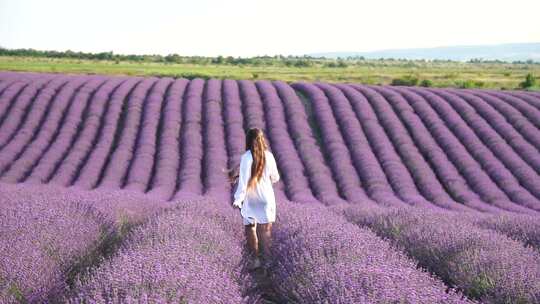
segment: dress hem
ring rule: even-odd
[[[249,220],[242,216],[243,221],[243,225],[246,226],[251,225],[256,223],[259,224],[263,224],[274,223],[275,221],[276,220],[260,221],[257,220],[253,221],[255,223],[251,223],[250,220]]]

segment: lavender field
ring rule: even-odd
[[[170,78],[0,72],[0,303],[518,303],[540,303],[540,94],[533,92],[362,85],[358,84]],[[282,178],[275,186],[278,217],[274,225],[272,255],[267,276],[261,277],[247,270],[248,257],[239,210],[230,207],[235,186],[229,183],[225,169],[237,166],[245,149],[245,130],[254,126],[264,130]]]

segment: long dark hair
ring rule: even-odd
[[[251,170],[251,175],[250,180],[248,183],[248,188],[253,187],[260,178],[266,162],[264,150],[267,149],[267,144],[263,133],[261,129],[257,128],[250,128],[246,135],[246,151],[249,150],[251,151],[253,159]],[[231,184],[235,184],[238,180],[239,174],[239,165],[236,165],[236,167],[222,170],[227,173],[229,180]]]
[[[248,190],[254,187],[261,177],[266,163],[265,152],[268,147],[262,130],[258,128],[252,128],[247,132],[246,141],[246,151],[250,149],[252,156],[253,160],[251,168],[251,175],[248,184],[247,188]]]

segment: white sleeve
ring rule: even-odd
[[[237,188],[234,195],[234,202],[240,204],[244,201],[247,191],[247,184],[251,175],[251,165],[247,157],[242,157],[240,164],[239,173],[238,183]]]
[[[269,153],[268,164],[270,167],[270,181],[271,179],[272,183],[275,183],[279,181],[280,177],[277,167],[276,162],[274,158],[272,153]]]

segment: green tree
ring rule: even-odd
[[[391,85],[396,86],[415,86],[417,85],[419,80],[418,79],[417,77],[411,75],[407,75],[400,78],[394,78],[391,83]]]
[[[346,62],[342,60],[338,60],[338,62],[337,66],[341,68],[346,68],[348,66]]]
[[[433,82],[432,81],[428,79],[425,79],[420,82],[420,86],[425,87],[431,87],[433,86]]]
[[[530,73],[529,72],[526,76],[525,81],[521,82],[520,85],[521,88],[526,89],[533,87],[536,85],[536,80],[534,76]]]
[[[220,54],[217,58],[213,59],[212,58],[212,63],[219,64],[223,64],[225,61],[224,57],[221,55]]]
[[[165,61],[171,63],[180,63],[181,61],[181,57],[177,54],[170,54],[164,57]]]

